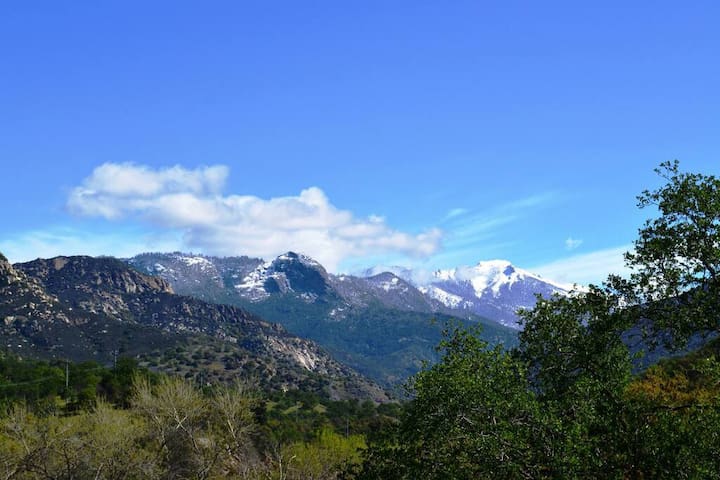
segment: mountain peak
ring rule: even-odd
[[[310,267],[322,269],[324,271],[325,271],[324,267],[318,262],[309,256],[291,251],[285,253],[280,255],[273,260],[272,263],[281,262],[297,262]]]
[[[323,265],[308,256],[290,251],[277,257],[270,262],[263,263],[245,276],[240,283],[235,284],[235,289],[242,291],[254,301],[262,300],[272,294],[285,294],[291,292],[310,302],[330,292],[329,276]]]

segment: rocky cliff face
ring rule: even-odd
[[[70,319],[67,310],[55,296],[46,291],[38,280],[13,267],[4,256],[0,256],[0,314],[4,314],[4,325],[18,324],[41,320],[48,322],[58,322],[69,323]]]

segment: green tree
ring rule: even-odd
[[[638,315],[650,321],[651,333],[662,334],[667,343],[682,346],[690,336],[699,332],[720,330],[720,180],[712,175],[680,172],[678,161],[662,163],[656,172],[667,181],[661,188],[644,191],[638,198],[640,208],[657,208],[659,216],[648,220],[640,230],[632,252],[626,253],[626,264],[634,270],[627,282],[615,277],[610,281],[639,310]]]
[[[528,388],[525,365],[500,347],[491,348],[474,333],[452,327],[438,347],[442,354],[440,362],[418,374],[413,381],[414,398],[403,416],[395,435],[378,445],[374,445],[366,454],[367,461],[358,478],[449,479],[485,478],[540,478],[546,466],[548,452],[535,446],[547,444],[546,431],[541,410],[535,394]]]
[[[520,335],[520,344],[515,354],[529,370],[529,387],[536,393],[553,433],[547,444],[550,451],[548,466],[551,478],[568,478],[600,476],[611,477],[613,472],[626,470],[623,458],[614,447],[625,434],[625,427],[617,419],[622,415],[624,391],[631,378],[631,365],[629,353],[621,338],[626,322],[617,307],[617,299],[594,287],[587,292],[577,292],[569,296],[558,296],[548,299],[539,298],[534,309],[522,313],[524,328]]]
[[[280,458],[284,460],[284,467],[276,458],[273,464],[273,471],[284,478],[291,480],[336,480],[343,470],[359,463],[361,450],[366,446],[362,436],[358,435],[353,435],[346,437],[334,432],[328,426],[317,431],[314,440],[307,442],[297,442],[281,447]]]

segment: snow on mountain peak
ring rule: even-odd
[[[276,261],[290,261],[297,260],[303,263],[318,263],[309,257],[303,254],[299,254],[293,251],[289,251],[276,257]]]
[[[555,293],[567,293],[574,287],[550,281],[528,271],[516,267],[506,260],[497,259],[478,262],[475,266],[464,266],[436,271],[430,280],[418,287],[423,293],[439,301],[446,306],[453,309],[462,308],[468,309],[480,315],[494,318],[504,325],[519,329],[516,312],[519,307],[530,308],[535,304],[535,294],[549,296]]]
[[[290,251],[287,252],[275,258],[272,262],[273,264],[281,262],[298,262],[306,266],[317,269],[326,270],[319,262],[307,255]]]
[[[308,302],[312,302],[325,292],[327,273],[321,264],[308,256],[292,252],[287,252],[268,262],[264,262],[246,275],[240,282],[235,285],[235,289],[240,291],[252,301],[258,301],[268,297],[274,292],[294,292]]]
[[[457,282],[468,282],[472,285],[476,295],[479,299],[489,288],[495,297],[498,295],[501,287],[505,285],[509,286],[526,277],[525,272],[515,268],[511,263],[505,260],[490,260],[488,261],[482,261],[472,267],[465,266],[444,270],[440,270],[436,271],[431,283],[452,281]]]
[[[499,295],[500,291],[503,287],[510,287],[520,281],[535,281],[548,284],[559,290],[566,291],[572,290],[572,286],[550,281],[528,271],[516,267],[506,260],[495,259],[495,260],[480,261],[473,267],[463,266],[445,270],[436,271],[430,283],[440,283],[445,281],[462,282],[469,282],[473,287],[478,298],[485,294]]]
[[[511,286],[517,282],[528,277],[528,272],[515,268],[509,261],[503,260],[480,261],[475,267],[472,267],[464,272],[469,278],[465,278],[470,281],[474,288],[479,299],[486,292],[489,287],[493,296],[499,295],[500,289],[504,286]]]

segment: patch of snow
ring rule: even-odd
[[[389,281],[385,281],[381,282],[378,286],[385,291],[388,292],[391,290],[397,289],[399,281],[398,277],[394,277]]]
[[[419,287],[420,292],[434,299],[439,301],[444,305],[450,308],[458,308],[466,306],[468,302],[465,302],[463,298],[460,296],[449,293],[436,286],[432,285],[425,287]]]
[[[308,303],[311,303],[315,301],[318,297],[316,294],[303,292],[298,296]]]
[[[268,297],[269,295],[264,288],[264,284],[269,275],[268,270],[272,263],[266,262],[252,271],[241,280],[241,283],[234,285],[234,288],[238,290],[244,291],[245,294],[250,296],[252,300],[257,300]]]
[[[191,257],[187,256],[183,256],[179,259],[188,266],[198,265],[202,268],[203,267],[211,267],[213,266],[212,262],[205,258],[200,256],[193,256]]]

